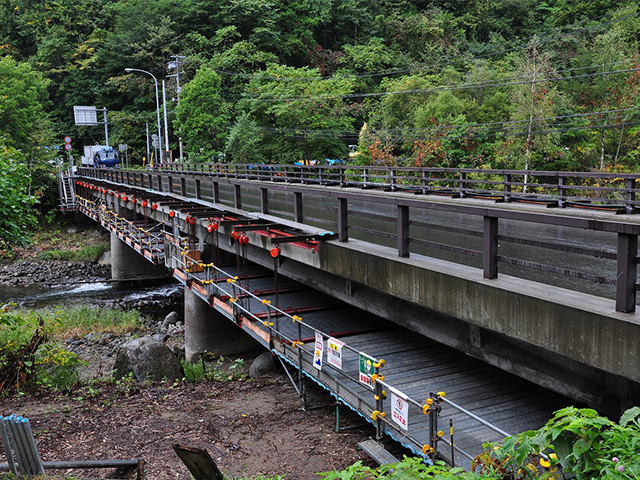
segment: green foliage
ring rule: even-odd
[[[255,121],[253,121],[247,113],[241,113],[237,120],[231,129],[225,147],[225,152],[227,156],[232,162],[245,164],[250,163],[255,163],[261,161],[260,148],[260,144],[262,140],[262,132]]]
[[[28,241],[28,229],[35,225],[35,215],[31,208],[37,199],[29,193],[30,181],[28,175],[28,167],[23,163],[24,157],[20,152],[11,147],[0,147],[0,242],[23,244]]]
[[[78,250],[57,249],[43,251],[38,254],[38,258],[45,260],[59,260],[77,262],[88,262],[97,260],[101,255],[110,249],[109,244],[100,244],[98,245],[88,245]]]
[[[267,130],[264,140],[264,154],[266,159],[274,163],[291,163],[303,159],[307,160],[329,158],[340,158],[347,155],[346,145],[338,139],[325,135],[322,131],[345,130],[353,129],[353,118],[346,113],[342,96],[351,94],[354,87],[354,80],[347,76],[335,76],[330,79],[320,80],[318,69],[294,68],[281,65],[270,65],[266,70],[264,78],[258,78],[250,81],[249,90],[252,98],[241,105]]]
[[[182,364],[187,382],[196,382],[209,381],[220,382],[234,380],[242,380],[246,379],[244,360],[240,358],[234,360],[230,362],[221,357],[209,359],[202,356],[199,362],[188,362],[183,359]]]
[[[181,102],[176,111],[176,127],[182,130],[186,145],[186,151],[192,161],[208,162],[212,160],[217,160],[217,153],[223,150],[229,121],[229,106],[222,97],[220,76],[210,68],[202,67],[192,81],[185,86],[181,94]]]
[[[65,389],[70,387],[78,381],[77,368],[82,363],[77,355],[66,350],[58,343],[49,341],[49,334],[46,330],[43,319],[33,315],[10,314],[4,311],[0,314],[0,390],[16,390],[21,391],[38,388],[53,389]]]
[[[452,468],[448,467],[442,462],[436,462],[432,465],[426,464],[422,458],[410,458],[405,456],[403,460],[399,463],[380,466],[376,469],[365,466],[359,461],[342,471],[336,471],[320,473],[320,476],[328,480],[372,480],[377,479],[400,480],[417,480],[424,479],[445,480],[449,479],[472,480],[498,480],[499,477],[471,472],[466,472],[460,468]]]
[[[553,479],[564,478],[568,475],[579,480],[589,480],[595,478],[622,479],[636,479],[640,474],[640,408],[635,407],[626,411],[618,424],[598,415],[595,410],[569,407],[556,412],[553,418],[541,429],[534,431],[528,431],[516,436],[507,438],[503,445],[488,445],[485,453],[476,459],[473,470],[499,472],[500,478],[517,479],[542,478]]]

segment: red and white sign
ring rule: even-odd
[[[394,389],[390,388],[391,394],[392,420],[397,424],[404,430],[408,430],[408,402],[406,396]]]
[[[70,136],[65,136],[64,139],[64,143],[69,144],[70,144],[72,140]]]
[[[70,143],[66,143],[64,146],[65,150],[69,151],[72,150],[72,145]]]

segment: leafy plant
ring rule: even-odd
[[[381,466],[375,469],[365,466],[359,461],[344,470],[319,473],[320,476],[328,480],[373,480],[377,479],[394,480],[415,480],[424,479],[445,480],[449,479],[472,480],[496,480],[500,478],[493,475],[465,471],[461,468],[451,468],[446,466],[444,462],[439,461],[429,465],[421,458],[411,458],[405,456],[401,462]]]
[[[640,407],[635,407],[626,411],[618,424],[600,415],[594,410],[569,407],[556,412],[553,418],[540,430],[526,432],[506,439],[503,445],[488,444],[485,453],[476,458],[473,467],[476,472],[496,472],[506,479],[553,478],[575,478],[579,480],[590,480],[594,478],[622,479],[637,479],[640,475]]]
[[[206,355],[202,355],[200,362],[188,362],[183,359],[182,363],[185,375],[186,382],[199,382],[209,380],[219,382],[233,380],[242,380],[247,377],[242,371],[244,367],[244,360],[239,358],[227,363],[224,357],[211,358]]]

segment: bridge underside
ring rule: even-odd
[[[318,237],[306,226],[264,215],[250,214],[250,218],[266,223],[278,220],[297,232],[291,242],[281,237],[275,241],[256,225],[236,228],[233,222],[217,221],[216,248],[235,254],[239,246],[233,232],[240,232],[248,239],[243,251],[247,260],[271,269],[277,268],[281,274],[356,307],[384,318],[519,376],[613,415],[636,403],[640,395],[640,323],[635,314],[625,314],[614,311],[610,302],[594,296],[547,286],[503,275],[497,279],[483,279],[477,269],[417,255],[407,258],[398,257],[395,249],[358,241],[316,241]],[[203,201],[188,202],[186,198],[96,181],[92,183],[105,192],[93,190],[92,194],[130,216],[168,225],[190,237],[199,250],[212,243],[211,222],[213,205]],[[158,209],[109,195],[107,188],[134,192],[139,199],[157,197]],[[277,241],[282,253],[275,262],[270,252]],[[206,212],[199,215],[196,207],[202,207]],[[237,214],[246,216],[247,212],[235,210]]]

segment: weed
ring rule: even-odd
[[[183,360],[182,363],[185,374],[185,380],[188,382],[197,382],[209,380],[220,382],[234,380],[245,380],[247,375],[243,373],[244,367],[244,360],[240,358],[227,363],[224,357],[214,357],[213,359],[208,355],[201,356],[200,362],[191,363]]]

